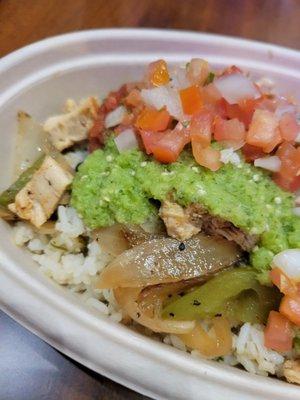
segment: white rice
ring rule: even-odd
[[[55,225],[55,232],[51,235],[40,234],[29,224],[25,222],[18,222],[13,229],[13,236],[15,243],[19,246],[25,246],[32,254],[33,259],[37,262],[43,272],[58,283],[62,285],[66,285],[74,294],[81,297],[85,304],[93,308],[117,322],[122,321],[122,314],[118,309],[117,305],[114,299],[112,291],[108,290],[104,291],[92,288],[95,282],[99,273],[107,264],[111,260],[110,255],[106,253],[102,250],[97,242],[92,240],[88,235],[82,221],[76,212],[72,207],[64,206],[59,206],[58,211],[58,219]],[[87,245],[87,255],[81,251],[84,250],[81,235],[84,235],[89,242]]]
[[[91,238],[76,210],[68,206],[58,206],[58,219],[55,225],[55,230],[52,235],[40,234],[28,224],[24,222],[18,222],[13,229],[14,242],[19,246],[25,246],[31,253],[33,258],[38,264],[43,272],[59,284],[64,285],[87,305],[103,315],[116,322],[121,322],[123,316],[115,300],[112,290],[101,290],[94,287],[98,275],[111,259],[110,255],[102,250],[98,243]],[[249,372],[262,375],[275,374],[281,376],[285,358],[277,352],[268,349],[264,346],[263,325],[252,325],[247,323],[242,326],[238,335],[233,335],[233,345],[232,354],[224,357],[220,361],[228,365],[234,366],[240,364]],[[153,334],[153,338],[162,340],[165,344],[170,345],[182,351],[189,351],[183,342],[178,336],[172,334],[159,336]],[[191,355],[198,358],[203,356],[197,351],[192,349]],[[88,241],[86,254],[86,246],[83,242],[82,236]]]
[[[71,207],[58,206],[58,220],[56,223],[55,227],[57,231],[61,232],[66,234],[72,238],[75,238],[83,234],[85,230],[83,222],[79,217],[75,209]]]
[[[239,335],[234,335],[233,340],[233,355],[235,356],[237,363],[240,363],[244,368],[250,372],[262,375],[264,375],[280,373],[284,362],[284,357],[275,351],[268,349],[264,346],[264,339],[263,326],[258,324],[252,325],[246,322],[240,329]]]

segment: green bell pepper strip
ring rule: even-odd
[[[45,157],[45,155],[43,155],[34,162],[30,167],[26,169],[12,185],[0,195],[0,206],[5,207],[14,202],[15,198],[17,194],[30,180],[35,172],[39,169],[43,162]]]
[[[221,314],[239,322],[265,322],[270,310],[277,308],[279,301],[280,293],[274,288],[268,287],[260,285],[255,277],[255,272],[250,268],[239,267],[220,272],[201,286],[194,289],[183,296],[170,303],[163,309],[162,318],[172,318],[182,320],[189,320],[210,318]]]

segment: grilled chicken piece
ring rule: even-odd
[[[200,204],[193,204],[184,209],[184,208],[177,204],[169,201],[163,202],[159,213],[165,224],[169,235],[170,236],[179,240],[187,240],[200,231],[209,235],[223,237],[238,244],[243,250],[250,251],[255,245],[258,239],[256,235],[247,234],[235,226],[230,222],[219,217],[213,216]]]
[[[200,232],[201,228],[195,226],[190,220],[189,216],[183,208],[179,205],[175,203],[168,201],[164,201],[161,206],[159,212],[160,217],[162,218],[165,224],[167,231],[168,235],[174,238],[178,239],[182,241],[190,238],[199,232]]]
[[[88,138],[88,133],[93,125],[96,118],[99,105],[97,99],[94,97],[89,97],[78,105],[72,100],[68,100],[65,107],[66,113],[50,117],[45,121],[43,128],[49,135],[54,146],[60,151],[61,151],[71,146],[76,143]]]
[[[283,374],[289,383],[295,383],[300,384],[300,360],[286,360],[283,366]]]
[[[46,222],[54,211],[65,190],[72,181],[73,177],[71,173],[67,171],[55,160],[51,156],[46,156],[41,166],[33,175],[31,179],[17,194],[15,198],[15,202],[9,205],[8,208],[22,219],[29,220],[34,226],[39,227]]]

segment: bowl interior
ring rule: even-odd
[[[2,143],[0,150],[0,190],[6,187],[11,180],[11,176],[16,132],[16,115],[19,110],[24,110],[41,122],[48,116],[59,112],[67,98],[79,99],[91,95],[96,95],[103,98],[109,90],[117,89],[123,83],[138,80],[143,76],[145,65],[155,59],[164,58],[174,64],[184,65],[192,57],[206,58],[216,68],[236,63],[256,77],[266,76],[273,79],[279,92],[300,97],[300,55],[295,52],[271,46],[206,35],[186,34],[176,32],[136,31],[125,30],[121,31],[86,32],[48,40],[20,51],[0,61],[0,128]],[[69,307],[78,307],[75,301],[38,273],[37,268],[26,253],[12,245],[10,228],[5,224],[0,223],[0,233],[2,240],[0,246],[2,273],[7,276],[11,273],[10,285],[18,281],[18,285],[27,285],[24,294],[31,288],[39,296],[46,287],[50,292],[54,302],[59,302],[59,296],[69,297]],[[36,297],[27,297],[27,307],[24,308],[23,300],[17,296],[9,306],[7,298],[5,309],[9,311],[17,318],[20,313],[26,314],[31,322],[28,326],[52,343],[50,338],[56,336],[45,316],[42,325],[35,322],[37,311],[32,311]],[[210,363],[202,362],[212,374],[223,374],[253,383],[253,377],[238,371],[233,372],[225,367],[216,365],[209,367]],[[89,361],[92,357],[82,356],[81,361],[103,373],[146,393],[145,389],[130,384],[130,373],[128,380],[96,367]],[[269,379],[257,378],[262,385],[266,385],[264,398],[270,398],[276,394]],[[287,398],[294,398],[295,392],[286,385],[278,382],[278,388],[282,386],[281,397],[284,392]],[[158,389],[150,395],[161,398],[168,397],[171,392],[167,390],[161,395]],[[196,398],[198,384],[193,381],[192,385],[196,389],[191,391],[191,398]],[[207,393],[207,398],[213,398],[216,392]],[[149,347],[149,339],[139,339]],[[123,327],[120,331],[126,339],[126,331]],[[232,379],[228,378],[228,385],[233,387]],[[244,398],[254,398],[250,392]],[[171,360],[169,366],[170,372],[173,368]],[[64,349],[68,349],[68,343],[64,343]],[[61,332],[59,341],[65,336]],[[178,387],[178,398],[182,398]],[[182,359],[187,356],[179,354]],[[112,329],[120,329],[114,325]],[[236,392],[233,388],[231,394]]]

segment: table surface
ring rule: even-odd
[[[115,27],[148,27],[182,29],[229,35],[269,42],[294,48],[300,49],[299,31],[300,11],[300,0],[123,0],[0,0],[0,56],[40,39],[54,35],[76,30]],[[147,399],[140,395],[92,372],[61,354],[13,321],[3,313],[0,314],[0,400],[7,400],[80,400],[102,399],[100,400]]]

